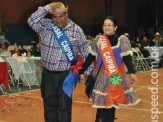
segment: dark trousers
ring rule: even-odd
[[[68,73],[68,71],[64,72],[56,73],[50,72],[46,70],[43,69],[42,75],[41,88],[41,93],[43,100],[44,110],[44,114],[45,122],[71,122],[71,116],[72,102],[72,98],[68,97],[64,92],[62,88],[63,84],[63,82]]]
[[[96,117],[96,121],[94,122],[114,122],[115,114],[115,108],[106,109],[102,108],[98,108],[100,109],[97,109]]]

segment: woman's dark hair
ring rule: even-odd
[[[105,17],[105,18],[103,22],[107,19],[111,20],[113,22],[114,26],[118,26],[118,24],[116,18],[113,16],[109,16]]]

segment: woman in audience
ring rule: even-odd
[[[39,42],[37,43],[36,44],[32,51],[31,55],[33,56],[40,57],[41,56],[40,47],[40,43]]]
[[[15,46],[15,48],[12,52],[11,50],[11,55],[15,54],[16,52],[17,56],[21,56],[21,55],[17,46]]]

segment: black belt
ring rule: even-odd
[[[63,72],[68,72],[70,70],[60,71],[51,71],[45,68],[42,69],[44,70],[51,73],[56,74],[65,73]]]

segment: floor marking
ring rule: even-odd
[[[15,95],[16,94],[29,92],[33,91],[37,91],[41,89],[37,89],[35,90],[25,91],[14,93],[2,95],[0,95],[0,97],[11,95]]]
[[[157,87],[156,85],[151,85],[149,86],[143,86],[139,88],[135,88],[134,90],[135,92],[142,89],[147,88],[153,87]],[[159,89],[163,89],[162,87],[158,86],[158,88]]]
[[[86,102],[78,101],[74,101],[72,102],[78,103],[87,104],[91,104],[92,106],[92,102]]]
[[[128,107],[119,107],[122,108],[134,110],[140,111],[151,112],[151,110],[145,109],[135,108],[131,108],[130,106]],[[88,102],[78,101],[74,100],[73,103],[85,104],[92,105],[92,102]],[[32,96],[30,96],[18,94],[18,97],[24,96],[25,97],[37,98],[42,99],[42,97]],[[141,101],[151,104],[149,101],[141,99],[143,100]],[[158,104],[159,106],[163,106],[163,104]],[[163,112],[160,112],[161,115]],[[34,90],[32,91],[36,91],[38,90]],[[24,93],[26,92],[21,92]],[[13,94],[12,93],[12,95],[13,95]]]
[[[143,109],[136,108],[126,107],[122,107],[122,108],[134,110],[143,111],[147,112],[151,112],[151,110]],[[161,112],[159,111],[160,114],[162,114],[163,112]]]
[[[146,100],[140,99],[143,101],[150,104],[152,103]],[[158,105],[163,106],[163,104],[158,103]]]

